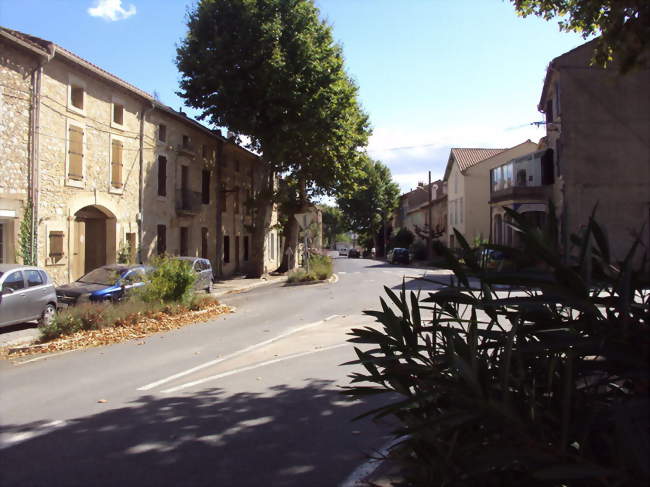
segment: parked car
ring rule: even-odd
[[[346,248],[342,248],[340,249],[339,250],[339,256],[347,256],[348,254],[348,249]]]
[[[410,260],[410,255],[408,249],[402,248],[394,248],[388,252],[387,258],[389,263],[394,264],[398,263],[409,264],[411,259]]]
[[[140,265],[127,265],[115,264],[100,267],[91,271],[74,282],[56,288],[56,295],[60,306],[69,306],[87,302],[118,301],[130,290],[144,286],[146,282],[145,278],[151,267]]]
[[[211,291],[211,286],[213,282],[213,272],[210,261],[204,258],[180,256],[175,259],[189,262],[191,264],[192,268],[197,274],[197,278],[194,284],[195,291],[204,290],[208,293]]]
[[[362,254],[363,258],[374,258],[374,252],[373,250],[365,249]]]
[[[43,270],[36,267],[13,264],[0,264],[0,326],[4,326],[31,321],[38,320],[40,325],[46,325],[51,322],[56,312],[56,295],[54,286],[48,274]]]
[[[356,249],[350,249],[348,252],[348,258],[359,258],[360,256],[360,252]]]

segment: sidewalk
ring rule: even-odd
[[[288,276],[273,276],[269,275],[261,278],[255,278],[251,279],[243,277],[229,278],[217,281],[211,286],[211,295],[215,297],[219,297],[230,294],[245,292],[251,289],[262,286],[282,282],[286,282]]]

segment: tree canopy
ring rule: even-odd
[[[647,67],[650,63],[650,1],[646,0],[511,0],[518,14],[523,16],[534,15],[550,20],[557,17],[561,31],[580,33],[585,39],[593,35],[600,35],[594,55],[594,61],[601,66],[605,66],[614,60],[623,72],[635,67]]]
[[[311,0],[201,0],[188,15],[188,33],[178,48],[176,62],[182,75],[180,94],[189,105],[202,111],[201,118],[251,139],[251,148],[261,152],[273,171],[295,175],[329,193],[337,180],[352,172],[357,150],[366,145],[369,132],[367,115],[361,110],[357,100],[357,87],[346,73],[341,48],[333,40],[331,28],[318,17],[318,10]]]
[[[375,236],[382,223],[396,207],[400,192],[398,185],[392,181],[390,170],[383,164],[364,155],[362,159],[362,171],[352,186],[337,198],[338,205],[344,214],[350,228],[359,233]]]

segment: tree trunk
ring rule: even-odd
[[[273,201],[273,174],[267,167],[266,162],[262,159],[261,166],[258,170],[259,184],[259,188],[255,197],[255,209],[253,219],[252,246],[253,256],[251,268],[250,277],[259,278],[268,272],[265,265],[266,236],[270,225]]]

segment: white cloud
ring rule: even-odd
[[[126,10],[122,5],[121,0],[97,0],[94,7],[88,8],[87,13],[94,17],[99,17],[109,21],[116,21],[126,19],[136,14],[136,7],[131,4]]]

